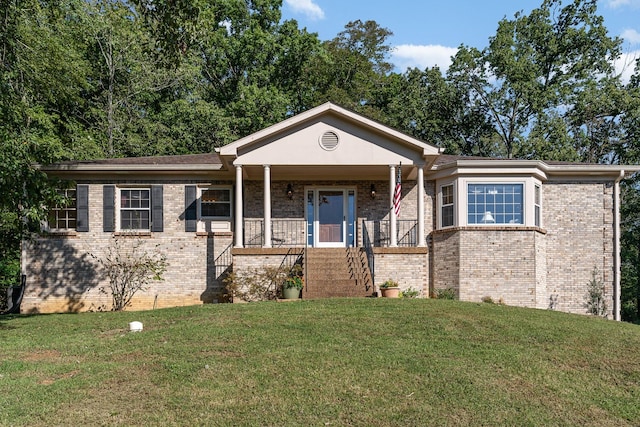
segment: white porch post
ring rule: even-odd
[[[235,212],[235,248],[243,248],[243,171],[241,165],[236,165],[236,184]]]
[[[272,248],[271,222],[271,194],[270,189],[271,185],[270,166],[268,165],[264,165],[264,239],[265,239],[263,248]]]
[[[390,222],[390,228],[389,232],[390,234],[389,247],[397,247],[397,227],[395,211],[394,206],[394,196],[396,184],[396,169],[395,165],[390,165],[390,212],[389,216]]]
[[[419,165],[417,170],[418,174],[417,173],[418,186],[417,184],[418,193],[417,208],[418,212],[417,219],[418,217],[417,231],[418,235],[417,244],[418,247],[422,247],[426,246],[425,235],[425,225],[424,202],[424,175],[423,166]]]

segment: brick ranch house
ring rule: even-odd
[[[23,272],[27,277],[21,312],[57,312],[109,309],[111,297],[99,290],[108,284],[97,263],[116,239],[135,240],[143,249],[163,251],[169,264],[163,280],[134,296],[131,310],[216,302],[223,294],[222,280],[230,270],[242,275],[257,267],[303,264],[306,282],[301,298],[377,295],[383,281],[394,278],[403,289],[413,288],[426,298],[439,289],[452,288],[459,300],[480,301],[484,296],[510,305],[584,313],[586,287],[596,267],[604,283],[611,318],[620,319],[619,181],[640,168],[635,166],[573,164],[527,160],[505,160],[444,155],[435,147],[328,102],[228,145],[211,154],[112,159],[61,163],[43,168],[48,175],[76,183],[69,193],[76,202],[69,207],[52,209],[48,229],[35,240],[23,243]],[[398,216],[394,212],[394,192],[399,179],[401,186]]]

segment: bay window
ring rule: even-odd
[[[437,183],[438,192],[437,197],[437,211],[439,215],[437,223],[439,228],[473,226],[514,226],[541,227],[542,205],[542,183],[534,176],[525,177],[491,176],[477,176],[463,176],[447,179]]]

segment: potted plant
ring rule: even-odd
[[[395,281],[391,279],[387,279],[380,287],[383,297],[392,298],[399,298],[400,289],[399,284]]]
[[[304,286],[304,281],[302,277],[297,275],[287,277],[282,286],[282,294],[284,299],[298,299],[300,296],[300,292]]]

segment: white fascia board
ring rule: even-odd
[[[598,164],[590,165],[545,165],[545,171],[551,176],[606,176],[616,179],[623,171],[626,177],[630,176],[639,171],[640,171],[640,166],[634,165],[602,165]]]
[[[164,164],[160,165],[146,164],[78,164],[64,165],[54,165],[38,167],[42,172],[164,172],[168,171],[187,172],[204,172],[221,170],[223,165],[199,164],[191,164],[187,165],[181,164]]]
[[[543,161],[535,160],[474,160],[459,160],[432,168],[435,173],[429,174],[436,179],[448,176],[478,174],[483,175],[532,175],[544,180],[554,176],[571,177],[606,177],[615,179],[624,170],[625,176],[629,176],[636,172],[640,171],[640,166],[620,165],[584,164],[550,165]]]

